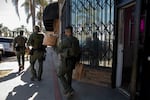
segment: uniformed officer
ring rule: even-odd
[[[34,32],[30,35],[28,43],[28,46],[31,46],[32,48],[30,51],[30,62],[31,72],[32,74],[31,81],[34,81],[37,77],[40,82],[41,80],[43,69],[43,62],[45,55],[44,57],[45,53],[45,48],[47,48],[43,45],[41,44],[43,44],[43,40],[44,36],[40,31],[40,27],[36,25],[34,28]],[[37,59],[38,61],[39,66],[38,70],[38,74],[36,71],[36,70],[34,66]]]
[[[72,35],[72,27],[70,26],[68,27],[66,27],[65,32],[65,36],[60,43],[58,47],[58,52],[60,53],[61,59],[62,64],[61,65],[59,68],[58,72],[58,76],[61,82],[64,89],[64,94],[68,96],[72,95],[74,91],[71,85],[72,81],[72,74],[73,70],[75,67],[75,65],[78,60],[79,59],[77,59],[80,52],[79,41],[77,38]]]
[[[23,35],[24,31],[21,30],[20,32],[20,36],[19,34],[18,36],[14,38],[13,45],[13,47],[16,52],[17,59],[19,68],[19,72],[24,69],[24,60],[25,56],[24,58],[25,53],[27,38],[24,36]]]

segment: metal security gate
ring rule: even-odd
[[[94,68],[103,67],[112,67],[113,55],[113,48],[114,26],[114,0],[72,0],[71,4],[72,12],[71,10],[72,15],[71,20],[72,20],[72,24],[74,28],[74,35],[79,39],[81,48],[82,48],[82,53],[81,62]]]

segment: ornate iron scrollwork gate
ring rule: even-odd
[[[80,44],[82,49],[82,55],[81,59],[82,63],[89,65],[96,68],[100,66],[105,67],[112,67],[113,45],[114,29],[113,31],[114,19],[114,0],[72,0],[71,4],[72,12],[72,24],[74,28],[74,35],[80,40]]]

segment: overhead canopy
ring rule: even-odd
[[[53,31],[53,24],[54,20],[59,18],[59,9],[58,2],[54,2],[56,3],[51,3],[47,6],[46,7],[43,12],[43,22],[46,30],[49,31]]]

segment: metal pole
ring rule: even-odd
[[[133,59],[132,68],[131,83],[130,87],[130,91],[131,97],[130,95],[130,100],[135,100],[136,94],[136,85],[137,79],[136,81],[137,77],[137,68],[138,64],[137,66],[138,56],[138,49],[139,45],[138,47],[139,43],[139,32],[140,18],[141,4],[141,0],[136,0],[136,4],[135,15],[135,37],[134,50]]]

